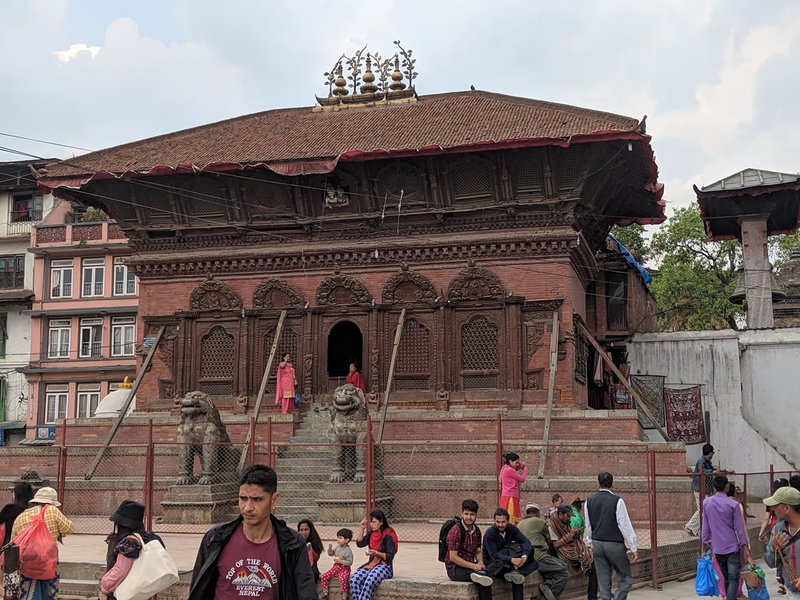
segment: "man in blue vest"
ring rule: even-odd
[[[601,472],[598,476],[599,490],[587,500],[585,508],[587,545],[591,546],[594,553],[594,563],[601,600],[626,600],[633,581],[631,570],[631,562],[635,562],[638,558],[635,532],[631,523],[624,500],[612,492],[613,476],[610,472]],[[618,572],[619,588],[613,596],[611,592],[612,570]],[[629,560],[627,552],[632,555]]]

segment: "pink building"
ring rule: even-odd
[[[64,223],[74,219],[67,202],[62,211],[56,210],[51,217],[33,228],[31,239],[31,251],[34,255],[34,297],[31,309],[31,363],[23,369],[31,388],[27,424],[28,437],[41,436],[41,425],[55,425],[63,419],[88,418],[92,416],[100,400],[110,391],[116,389],[125,376],[134,377],[136,365],[136,318],[138,302],[138,285],[133,273],[123,261],[130,253],[126,238],[114,221]]]

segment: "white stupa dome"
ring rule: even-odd
[[[131,391],[132,385],[126,376],[124,380],[120,385],[119,389],[112,391],[103,398],[98,405],[93,418],[103,418],[118,417],[127,400]],[[135,408],[136,400],[135,395],[125,416],[128,416]]]

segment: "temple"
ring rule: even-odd
[[[546,403],[553,313],[558,315],[557,363],[553,389],[555,407],[589,407],[594,353],[575,325],[581,321],[609,350],[622,348],[630,333],[655,329],[653,302],[640,269],[607,237],[613,224],[656,224],[665,219],[654,154],[642,120],[578,107],[475,90],[418,96],[412,59],[401,52],[402,65],[367,57],[355,76],[344,78],[341,60],[327,76],[328,94],[313,106],[266,111],[119,146],[50,165],[39,182],[57,196],[107,211],[127,236],[132,253],[127,262],[139,278],[138,340],[149,340],[162,325],[166,332],[137,396],[137,410],[162,411],[192,389],[210,393],[222,411],[251,412],[282,309],[289,310],[278,348],[293,355],[305,399],[326,398],[345,378],[351,361],[361,367],[371,399],[379,401],[384,391],[400,310],[407,309],[396,362],[392,407],[447,410],[453,407],[518,408]]]

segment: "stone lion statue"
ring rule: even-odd
[[[230,439],[216,407],[208,394],[198,391],[191,391],[183,398],[175,400],[181,411],[180,421],[177,431],[177,440],[180,445],[179,456],[180,473],[176,485],[200,484],[208,485],[216,481],[220,472],[221,458],[229,459],[233,449],[230,445]],[[201,475],[196,478],[193,473],[195,455],[199,456],[202,468]],[[221,467],[227,471],[234,470],[235,462]]]
[[[339,483],[351,480],[355,483],[361,483],[365,481],[365,450],[367,419],[368,414],[364,394],[360,389],[351,384],[346,384],[335,389],[333,395],[333,402],[331,408],[331,423],[329,429],[329,437],[338,445],[334,448],[332,456],[332,470],[329,481],[333,483]]]

